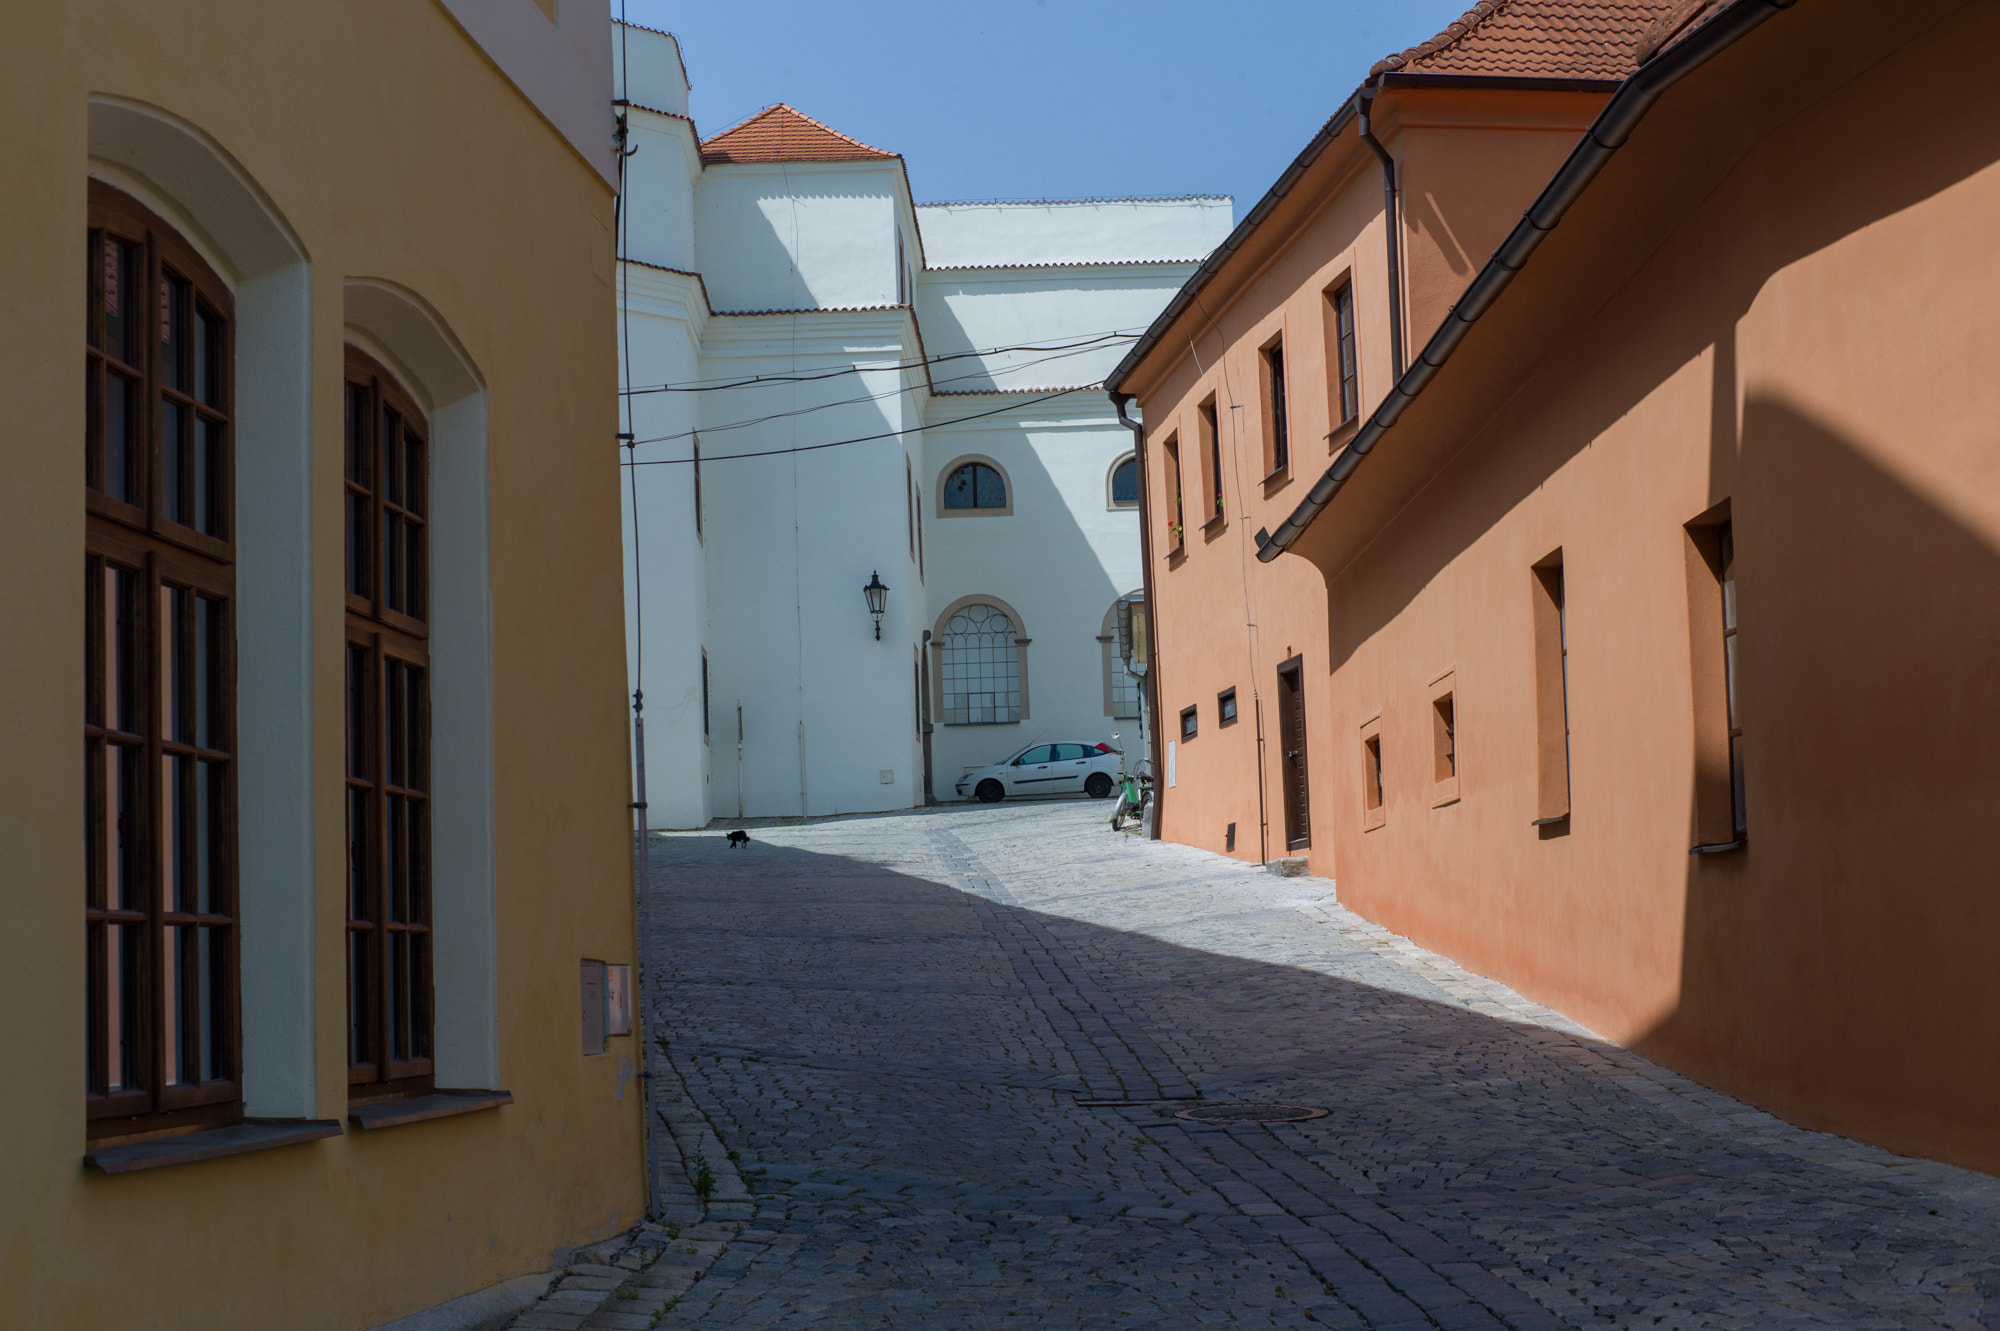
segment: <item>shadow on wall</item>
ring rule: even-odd
[[[2000,776],[1991,759],[1991,738],[2000,734],[2000,553],[1976,534],[1876,466],[1847,438],[1783,402],[1753,397],[1745,407],[1740,455],[1716,460],[1736,475],[1737,570],[1749,844],[1737,853],[1689,858],[1680,1004],[1639,1046],[1673,1065],[1806,1124],[1864,1136],[1895,1148],[2000,1173],[2000,1064],[1985,1053],[2000,1046],[2000,1001],[1990,981],[1994,939],[1999,938]]]
[[[1408,607],[1447,565],[1654,391],[1712,347],[1733,347],[1736,328],[1772,274],[1969,179],[2000,161],[2000,100],[1974,80],[1941,87],[1935,114],[1953,132],[1926,137],[1919,152],[1879,114],[1885,99],[1894,100],[1914,57],[1899,51],[1802,116],[1759,122],[1706,109],[1689,113],[1714,132],[1713,192],[1694,189],[1684,161],[1638,140],[1577,205],[1570,218],[1459,351],[1469,378],[1539,346],[1540,359],[1507,367],[1511,395],[1497,412],[1445,427],[1456,457],[1437,456],[1402,484],[1411,492],[1443,469],[1472,468],[1478,483],[1456,485],[1437,519],[1396,539],[1393,558],[1380,556],[1381,540],[1356,560],[1352,541],[1329,550],[1329,528],[1358,521],[1379,532],[1375,494],[1417,441],[1410,430],[1435,431],[1430,402],[1417,403],[1294,549],[1320,567],[1326,581],[1329,674]],[[1593,274],[1613,296],[1601,306],[1550,305],[1563,264],[1590,269],[1606,227],[1627,234],[1629,267]],[[1924,35],[1925,49],[1978,49],[2000,40],[2000,13],[1968,5]],[[1523,315],[1538,304],[1567,319],[1591,309],[1572,335],[1554,343]],[[1670,173],[1671,195],[1638,175],[1656,166]],[[1660,219],[1651,237],[1633,220],[1644,215]],[[1534,416],[1533,431],[1514,428],[1523,413]],[[1499,435],[1509,440],[1498,456],[1488,451]],[[1389,513],[1402,509],[1405,493],[1387,502]]]
[[[1730,497],[1738,537],[1749,846],[1737,852],[1688,860],[1678,1006],[1634,1043],[1661,1061],[1806,1124],[2000,1173],[2000,1000],[1990,982],[1994,939],[2000,938],[2000,779],[1990,755],[2000,725],[2000,548],[1871,458],[1867,443],[1752,385],[1737,433],[1737,328],[1769,281],[1790,265],[1912,208],[2000,162],[2000,102],[1987,89],[1949,88],[1940,115],[1954,130],[1917,150],[1879,124],[1879,99],[1906,62],[1900,54],[1760,142],[1611,301],[1550,356],[1524,389],[1445,469],[1454,474],[1425,510],[1348,567],[1326,561],[1332,670],[1403,612],[1445,567],[1622,417],[1713,348],[1712,498]],[[1936,254],[1911,247],[1897,309],[1965,308],[1934,284],[1953,280]],[[1966,373],[1979,373],[1976,348],[1941,333],[1930,345],[1941,420]],[[1994,36],[2000,16],[1971,5],[1954,17],[1945,46]],[[1885,446],[1918,457],[1921,419]],[[1506,338],[1505,301],[1473,339]],[[1913,313],[1879,336],[1920,329]],[[1573,222],[1592,228],[1587,195]],[[1321,522],[1344,521],[1341,499]],[[1923,363],[1906,347],[1894,363]]]

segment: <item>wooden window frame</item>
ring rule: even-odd
[[[1289,476],[1289,409],[1284,351],[1284,338],[1281,332],[1269,340],[1259,351],[1258,359],[1262,432],[1264,439],[1264,483],[1272,487]]]
[[[347,672],[346,809],[349,863],[345,890],[349,1104],[428,1094],[434,1089],[435,1022],[430,732],[429,570],[432,452],[428,416],[387,367],[351,345],[344,356],[347,452],[344,474],[349,507],[345,636]],[[385,569],[385,518],[403,533],[403,608],[393,605]],[[389,494],[390,452],[403,448],[402,499]],[[402,908],[392,896],[392,854],[404,847]],[[420,457],[420,480],[408,470],[408,444],[414,437]],[[419,674],[400,699],[391,684],[412,669]],[[421,552],[412,556],[407,539],[411,530],[422,532]],[[396,777],[396,737],[403,740],[402,777]],[[398,957],[397,937],[408,969],[390,963]],[[401,848],[390,829],[400,825],[404,838]],[[401,824],[391,817],[395,805],[401,805]],[[393,440],[386,419],[397,418]]]
[[[1197,406],[1198,438],[1204,461],[1203,473],[1204,489],[1204,536],[1211,540],[1227,526],[1222,455],[1217,397],[1212,394]]]
[[[1358,352],[1352,278],[1345,276],[1323,290],[1323,302],[1329,418],[1332,423],[1329,438],[1344,432],[1360,418],[1360,401],[1358,375]]]
[[[1198,736],[1198,705],[1189,705],[1181,710],[1179,715],[1180,723],[1179,739],[1183,744]]]
[[[1572,752],[1567,680],[1567,624],[1566,583],[1563,551],[1559,548],[1531,566],[1530,590],[1536,725],[1536,801],[1532,825],[1546,829],[1566,826],[1572,811]]]
[[[1691,855],[1711,855],[1740,849],[1749,842],[1742,756],[1743,733],[1738,702],[1734,643],[1737,635],[1733,558],[1734,532],[1729,501],[1723,501],[1683,528],[1688,594],[1694,789]]]
[[[1237,702],[1237,688],[1232,686],[1217,693],[1217,729],[1235,725],[1240,718]]]
[[[93,179],[87,201],[85,636],[86,851],[85,928],[86,1136],[93,1143],[241,1122],[240,916],[236,813],[233,298],[224,282],[173,226],[127,195]],[[107,492],[107,384],[126,383],[124,498]],[[120,246],[133,265],[106,274],[108,246]],[[128,338],[122,348],[109,344],[113,302]],[[131,943],[112,977],[113,931]],[[128,578],[120,629],[114,569]],[[122,1049],[117,1087],[111,1086],[114,1029]],[[114,863],[125,886],[118,901],[110,899]],[[210,605],[207,642],[200,641],[204,601]]]
[[[1169,557],[1184,556],[1186,551],[1183,473],[1181,463],[1178,432],[1168,435],[1162,446],[1162,455],[1166,464],[1163,468],[1163,482],[1168,488],[1166,510],[1173,515],[1167,524],[1168,546],[1167,553]]]

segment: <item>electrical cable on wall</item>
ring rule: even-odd
[[[636,962],[641,1019],[636,1028],[645,1036],[647,1020],[659,1014],[653,993],[655,968],[650,964],[652,903],[643,721],[643,590],[636,471],[628,467],[633,525],[634,672],[632,702],[634,745],[633,799],[630,806],[635,818],[635,886],[638,898]],[[628,186],[628,160],[638,149],[629,143],[629,120],[624,104],[616,107],[613,145],[617,155],[617,178],[614,199],[614,238],[617,267],[620,326],[620,375],[628,389],[631,383],[628,257],[629,209],[625,206]],[[662,1153],[654,1120],[653,1091],[658,1079],[649,1050],[656,1043],[648,1038],[639,1049],[642,1146],[645,1155],[648,1211],[657,1216],[662,1205]],[[620,0],[619,31],[619,87],[621,103],[629,103],[628,31],[624,0]],[[636,445],[630,393],[621,395],[625,428],[620,433],[629,465]]]

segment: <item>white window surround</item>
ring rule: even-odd
[[[967,454],[954,459],[939,472],[934,490],[935,510],[939,518],[1007,517],[1014,515],[1016,492],[1007,469],[989,456],[981,454]],[[960,468],[975,463],[989,467],[999,475],[1006,492],[1006,503],[999,507],[975,508],[946,508],[945,499],[948,481]]]
[[[432,927],[436,1085],[456,1087],[499,1086],[492,683],[487,451],[487,391],[483,378],[442,317],[418,295],[385,279],[349,278],[343,290],[346,339],[396,372],[427,412],[431,429],[430,556]]]
[[[236,312],[236,559],[239,644],[255,643],[238,653],[238,827],[242,1076],[245,1113],[253,1117],[316,1117],[315,918],[311,589],[311,277],[309,256],[293,228],[239,162],[211,136],[162,108],[110,95],[92,94],[88,107],[89,172],[136,197],[182,228],[231,288]]]
[[[1115,498],[1114,482],[1118,471],[1128,463],[1134,465],[1136,482],[1136,451],[1127,451],[1116,459],[1106,471],[1106,506],[1109,511],[1136,511],[1140,505],[1136,498],[1130,501],[1121,501]]]

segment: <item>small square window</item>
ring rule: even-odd
[[[1235,723],[1238,717],[1237,694],[1235,688],[1231,688],[1218,695],[1218,726],[1226,727]]]
[[[1182,711],[1180,715],[1180,734],[1183,741],[1192,739],[1197,733],[1197,707],[1191,706]]]

